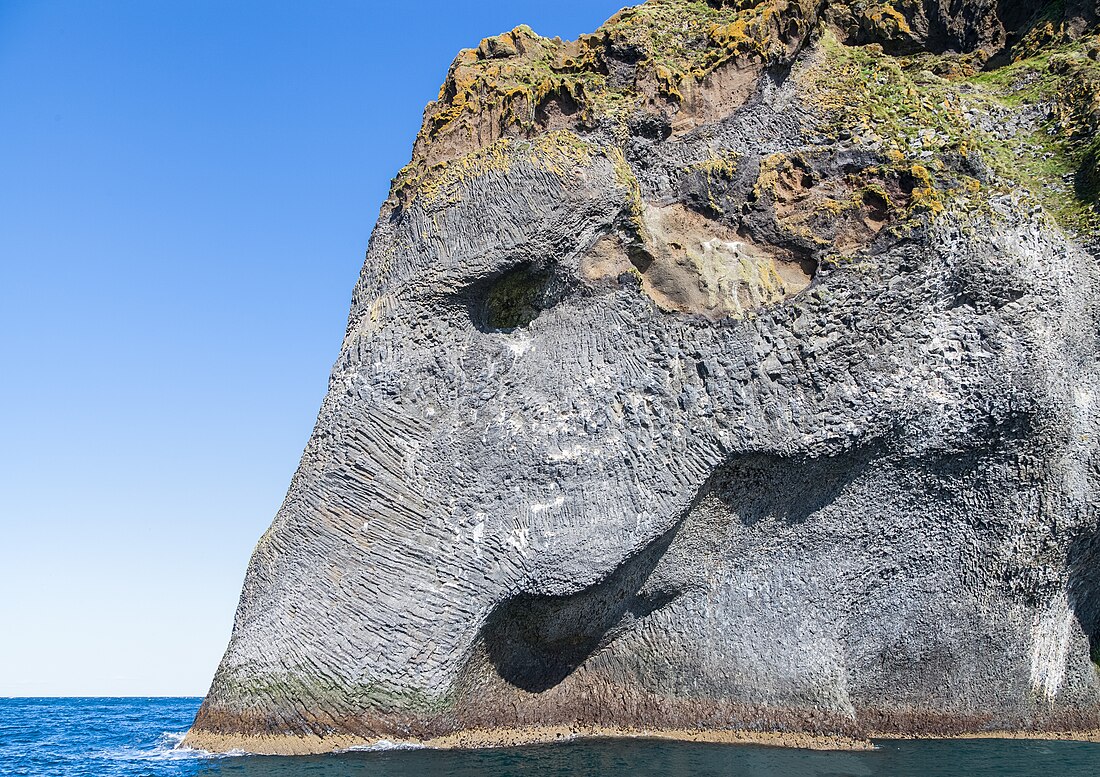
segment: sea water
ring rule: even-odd
[[[256,777],[413,777],[474,777],[599,775],[609,777],[721,775],[735,777],[823,777],[827,776],[954,777],[1097,777],[1100,773],[1100,744],[1048,741],[1004,740],[882,741],[870,752],[822,752],[740,745],[697,744],[649,740],[576,741],[518,748],[460,751],[394,749],[350,752],[314,757],[216,755],[176,748],[199,705],[200,699],[0,699],[0,775],[45,775],[103,777],[154,777],[184,775]]]

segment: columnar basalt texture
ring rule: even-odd
[[[1091,121],[1087,98],[1069,104],[1003,100],[1003,73],[1054,47],[1059,53],[1042,78],[1093,78],[1094,7],[1068,4],[1034,14],[1010,3],[922,4],[652,0],[577,42],[547,40],[522,27],[460,54],[375,227],[326,399],[283,506],[251,558],[231,641],[187,741],[197,747],[293,752],[366,742],[558,726],[622,730],[778,731],[853,737],[986,731],[1089,731],[1100,725],[1100,530],[1096,509],[1098,271],[1092,206],[1062,180],[1039,187],[1001,153],[1072,114],[1077,128]],[[1087,159],[1089,136],[1067,130],[1052,160]]]

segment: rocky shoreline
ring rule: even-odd
[[[949,736],[873,734],[864,739],[792,732],[698,729],[633,729],[606,727],[563,726],[541,726],[524,728],[477,729],[426,739],[369,739],[340,735],[326,737],[289,735],[253,736],[248,737],[205,733],[189,735],[180,747],[216,752],[244,752],[269,755],[310,755],[360,750],[418,748],[443,749],[468,749],[523,746],[586,739],[652,739],[721,744],[748,745],[831,751],[863,751],[876,749],[875,741],[916,739],[937,740],[994,739],[1100,742],[1100,731],[990,731],[961,733]]]

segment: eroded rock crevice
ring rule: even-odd
[[[754,311],[783,301],[806,289],[812,281],[818,267],[813,258],[803,253],[765,249],[726,225],[684,205],[675,203],[668,205],[643,204],[638,219],[623,233],[610,232],[602,236],[580,259],[580,276],[591,283],[634,277],[643,293],[665,312],[699,315],[712,319],[745,317]]]
[[[472,286],[465,293],[471,320],[478,329],[484,332],[509,332],[527,327],[543,312],[560,302],[569,292],[569,284],[556,273],[554,267],[523,262]]]
[[[575,594],[558,596],[516,595],[494,608],[482,629],[478,654],[504,682],[527,693],[541,693],[559,684],[595,653],[612,642],[618,634],[674,600],[682,592],[677,588],[645,589],[645,584],[675,536],[676,526],[644,550],[623,562],[603,581]]]
[[[1068,603],[1081,629],[1089,640],[1089,658],[1100,675],[1100,532],[1080,535],[1071,546],[1069,553]]]

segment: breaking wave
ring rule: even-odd
[[[102,750],[96,755],[101,759],[116,761],[180,761],[202,759],[214,759],[246,755],[243,751],[233,750],[223,753],[215,753],[181,745],[186,732],[166,732],[162,733],[151,747],[145,748],[130,746],[124,746]]]
[[[371,752],[401,750],[413,750],[426,749],[425,745],[417,743],[405,742],[395,742],[383,739],[370,744],[356,745],[337,751],[341,753],[350,752]]]

